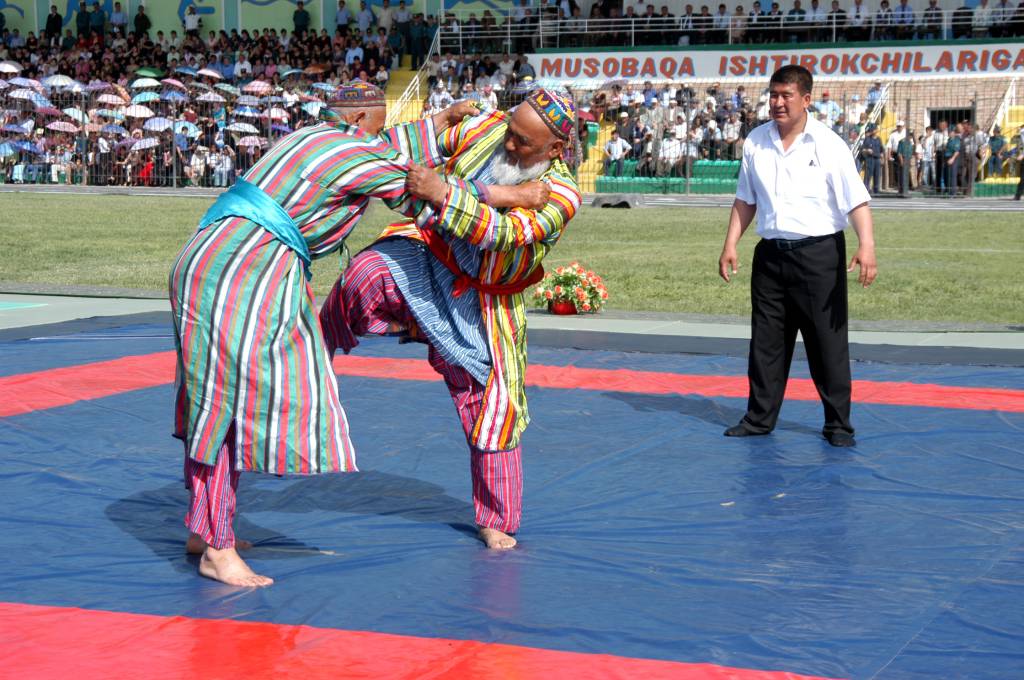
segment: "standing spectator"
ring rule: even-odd
[[[90,31],[92,35],[98,37],[101,45],[104,38],[106,19],[107,18],[98,1],[93,3],[89,19]]]
[[[831,9],[826,18],[826,25],[825,38],[834,40],[838,42],[844,42],[847,37],[847,13],[842,9],[838,0],[832,0],[831,5]]]
[[[865,136],[860,148],[860,156],[864,164],[864,186],[872,196],[878,196],[882,179],[882,141],[878,136],[878,127],[871,122],[864,130]]]
[[[929,6],[922,12],[921,33],[922,40],[931,41],[942,38],[942,32],[943,16],[942,11],[937,4],[937,0],[929,0]]]
[[[183,20],[185,35],[192,38],[199,39],[199,31],[202,24],[202,20],[198,13],[195,5],[190,5],[187,10]]]
[[[404,47],[404,51],[408,52],[411,51],[412,38],[411,34],[412,18],[412,14],[407,7],[405,0],[400,0],[398,8],[395,13],[394,18],[395,23],[398,33],[402,39]],[[401,54],[399,54],[399,61],[401,61]]]
[[[1021,133],[1018,138],[1018,144],[1016,148],[1016,157],[1019,180],[1015,193],[1014,200],[1020,200],[1024,194],[1024,126],[1022,126]]]
[[[305,37],[306,33],[309,29],[311,18],[309,12],[305,8],[303,0],[298,0],[296,7],[293,13],[293,35],[301,38]]]
[[[793,0],[793,7],[787,14],[785,18],[785,29],[790,43],[797,43],[806,40],[807,14],[806,10],[801,7],[801,0]]]
[[[605,144],[603,161],[604,173],[607,176],[618,177],[622,175],[623,171],[624,158],[630,153],[630,146],[627,140],[621,139],[617,130],[613,130],[611,134],[611,139]],[[614,172],[611,171],[614,166]]]
[[[382,5],[376,16],[376,23],[379,28],[385,28],[385,34],[389,33],[395,21],[395,11],[390,5],[390,0],[382,0]]]
[[[898,185],[899,179],[899,162],[897,156],[897,150],[899,143],[906,135],[905,128],[905,124],[903,120],[898,120],[896,126],[896,130],[891,133],[888,138],[886,144],[886,153],[888,162],[887,187],[891,188]]]
[[[971,24],[972,28],[972,36],[975,38],[985,38],[989,37],[993,23],[993,14],[987,0],[979,0],[978,5],[974,8],[972,20]]]
[[[47,45],[51,47],[57,47],[59,43],[63,24],[63,17],[58,11],[56,5],[51,5],[50,12],[47,16],[45,27],[45,40]]]
[[[81,0],[79,4],[78,12],[75,19],[76,23],[77,36],[80,41],[89,38],[91,31],[90,15],[85,0]]]
[[[127,35],[127,27],[128,19],[127,15],[123,10],[120,2],[115,2],[113,9],[109,18],[110,25],[112,29],[117,29],[122,36]]]
[[[422,66],[425,53],[427,48],[426,41],[427,28],[421,13],[417,13],[414,17],[409,30],[410,38],[410,42],[408,48],[411,54],[412,63],[411,64],[413,70],[417,70]],[[505,58],[510,59],[506,53]]]
[[[993,133],[988,141],[988,146],[989,156],[987,162],[986,176],[990,177],[1003,174],[1003,162],[1006,155],[1006,141],[1001,132],[1001,128],[998,125],[993,128]]]
[[[349,26],[352,22],[352,16],[350,11],[346,6],[345,0],[339,0],[337,9],[335,13],[335,29],[341,31],[343,36],[347,36],[349,32]]]
[[[746,42],[755,44],[763,42],[763,33],[765,13],[759,0],[755,0],[749,13],[747,19]]]
[[[960,172],[960,166],[962,137],[963,129],[960,123],[957,123],[946,144],[945,151],[947,169],[946,174],[948,195],[952,198],[956,198],[958,194],[957,186]]]
[[[933,136],[935,150],[934,167],[935,193],[940,194],[945,192],[948,180],[948,166],[946,160],[946,150],[950,136],[947,121],[941,120],[938,124],[937,128]]]
[[[890,7],[888,0],[881,0],[879,8],[874,17],[872,40],[878,41],[892,39],[893,33],[893,13]]]
[[[741,137],[741,125],[736,113],[730,113],[728,118],[722,128],[722,135],[728,159],[733,160],[739,159],[743,141]]]
[[[847,35],[848,39],[853,42],[863,42],[868,40],[870,29],[870,13],[864,4],[862,0],[855,0],[847,14],[847,20],[848,24]]]
[[[747,411],[739,423],[723,432],[727,436],[767,435],[774,429],[782,403],[798,330],[803,338],[811,375],[823,403],[825,420],[822,434],[833,447],[855,446],[850,416],[851,382],[847,327],[847,271],[860,264],[859,282],[865,287],[872,283],[877,273],[869,199],[844,141],[806,114],[811,101],[812,75],[802,67],[790,65],[777,70],[769,82],[773,121],[755,131],[745,145],[736,195],[719,264],[719,274],[727,283],[738,269],[737,243],[756,213],[761,241],[756,245],[751,279],[752,329],[748,369],[749,391]],[[850,220],[860,240],[858,249],[847,268],[844,233]]]
[[[809,26],[809,37],[812,42],[820,42],[826,40],[831,40],[831,30],[829,30],[826,37],[826,12],[820,5],[819,0],[811,0],[811,6],[807,13],[806,20]]]
[[[696,18],[693,12],[693,4],[687,4],[684,9],[684,13],[679,17],[679,37],[677,43],[680,45],[688,45],[694,42],[693,38],[694,30],[694,22]]]
[[[973,197],[973,190],[977,177],[980,159],[987,143],[987,137],[983,131],[975,129],[971,121],[964,121],[963,126],[963,138],[961,146],[962,155],[961,166],[963,170],[963,184],[965,196]]]
[[[731,17],[725,4],[721,3],[718,7],[717,13],[713,16],[713,32],[711,40],[711,44],[729,44],[733,42],[731,31]]]
[[[915,140],[913,132],[909,132],[898,142],[896,153],[899,170],[899,193],[900,197],[907,197],[911,188],[911,180],[914,168],[912,166],[915,149]]]
[[[928,126],[921,140],[921,176],[918,183],[922,186],[934,187],[937,185],[935,174],[935,130],[930,126]]]
[[[370,27],[376,23],[377,19],[373,11],[369,8],[364,0],[361,0],[360,5],[360,9],[356,17],[356,21],[359,32],[365,36],[369,31]]]
[[[152,25],[150,18],[145,11],[145,7],[140,5],[134,18],[133,23],[136,36],[142,39],[147,38]],[[162,37],[162,31],[159,35]]]
[[[915,15],[913,8],[909,5],[908,0],[899,0],[899,4],[896,7],[893,13],[893,19],[895,38],[901,40],[909,40],[914,37]]]
[[[676,137],[674,129],[670,128],[666,131],[659,150],[656,174],[659,177],[677,177],[682,175],[682,169],[684,154],[684,142]]]
[[[826,124],[830,127],[834,127],[836,121],[843,113],[842,109],[836,101],[831,100],[829,91],[825,89],[822,93],[822,99],[815,104],[815,108],[818,113],[824,113]]]

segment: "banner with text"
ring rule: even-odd
[[[529,56],[539,78],[580,85],[616,79],[733,79],[767,77],[786,64],[798,64],[808,68],[815,77],[857,79],[885,79],[948,76],[1024,75],[1024,42],[982,43],[802,49],[781,46],[767,46],[763,49],[709,50],[670,50],[650,51],[537,53]]]

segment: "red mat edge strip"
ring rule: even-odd
[[[812,676],[718,666],[552,650],[495,643],[410,636],[270,623],[176,617],[0,602],[0,639],[5,649],[4,673],[11,677],[44,678],[66,677],[70,673],[80,677],[145,677],[150,679],[211,677],[258,678],[417,678],[428,677],[445,679],[570,677],[699,680],[812,680]]]
[[[0,377],[0,417],[13,416],[167,384],[173,381],[175,352],[159,352],[34,372]],[[699,396],[745,398],[748,389],[746,376],[721,376],[531,364],[527,376],[527,385],[553,389],[573,389],[646,394],[694,394]],[[1024,390],[976,387],[958,387],[920,383],[858,380],[853,382],[853,399],[859,403],[1012,412],[1024,412]],[[440,377],[424,360],[345,356],[334,359],[335,371],[344,376],[421,381],[440,381]],[[786,394],[789,400],[818,401],[817,391],[810,379],[790,379]]]

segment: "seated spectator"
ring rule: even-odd
[[[603,162],[604,174],[609,176],[618,177],[622,175],[623,171],[623,164],[626,157],[630,154],[631,148],[628,142],[621,138],[617,130],[613,130],[611,134],[611,139],[605,144]]]

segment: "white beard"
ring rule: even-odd
[[[503,147],[499,147],[492,156],[490,163],[491,178],[494,184],[503,185],[516,185],[537,179],[547,171],[550,166],[550,161],[545,160],[537,163],[532,166],[524,168],[517,164],[512,163]]]

